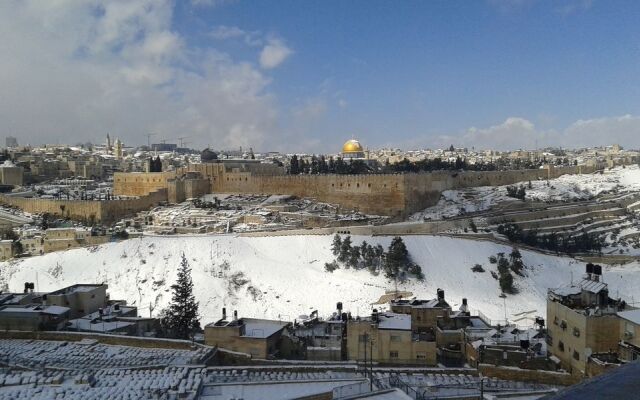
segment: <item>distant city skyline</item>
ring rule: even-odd
[[[408,149],[455,147],[507,150],[552,146],[577,147],[618,144],[626,148],[640,148],[640,26],[640,2],[624,1],[570,0],[404,1],[284,1],[203,0],[79,1],[45,2],[35,0],[0,2],[0,87],[0,135],[16,137],[20,144],[103,142],[107,133],[132,147],[150,142],[183,142],[194,148],[251,148],[255,150],[318,153],[335,152],[352,136],[371,148],[390,147]]]

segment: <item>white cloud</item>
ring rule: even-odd
[[[469,129],[459,140],[459,145],[463,145],[466,147],[487,148],[492,148],[501,150],[518,149],[531,149],[544,144],[546,140],[547,133],[538,131],[532,122],[526,119],[517,117],[511,117],[506,119],[503,123],[487,128],[480,129],[473,127]]]
[[[555,9],[557,13],[566,16],[573,14],[587,11],[591,9],[594,3],[594,0],[567,0],[565,3],[560,5]]]
[[[191,4],[196,7],[217,7],[235,3],[238,0],[191,0]]]
[[[451,146],[484,149],[509,150],[542,148],[549,146],[571,148],[603,146],[616,143],[628,148],[640,149],[640,116],[624,115],[623,116],[609,117],[576,121],[563,129],[541,129],[535,126],[533,122],[524,118],[516,117],[509,117],[502,123],[485,128],[472,127],[457,134],[417,136],[399,143],[387,144],[387,146],[398,146],[406,149],[431,147],[436,148],[445,148]]]
[[[236,26],[228,26],[222,25],[215,28],[211,33],[211,35],[213,38],[222,40],[234,38],[243,37],[247,34],[245,31]]]
[[[526,149],[531,149],[549,146],[560,146],[570,148],[602,146],[617,143],[627,147],[640,148],[640,117],[628,115],[621,116],[582,120],[578,120],[562,130],[543,130],[538,128],[530,121],[523,118],[511,117],[506,119],[503,123],[483,129],[471,128],[461,135],[439,137],[438,142],[441,146],[451,142],[459,146],[482,148],[491,148],[503,150]]]
[[[157,140],[189,135],[194,146],[210,145],[217,147],[252,146],[257,149],[281,143],[277,101],[269,91],[270,78],[253,65],[235,61],[230,56],[217,51],[188,48],[182,36],[172,29],[173,2],[169,0],[113,1],[32,1],[0,2],[0,52],[2,58],[0,65],[0,115],[6,134],[16,135],[22,143],[102,141],[107,132],[124,140],[127,145],[144,144],[144,133],[155,132]]]
[[[513,12],[524,9],[527,9],[534,5],[537,0],[487,0],[487,3],[502,13],[508,13]]]
[[[564,130],[561,140],[564,145],[568,147],[582,147],[602,145],[609,145],[615,143],[621,144],[626,147],[636,148],[640,148],[640,116],[624,115],[623,116],[609,117],[576,121]]]
[[[215,28],[210,34],[211,37],[217,40],[222,40],[237,39],[242,38],[246,45],[253,46],[261,46],[263,43],[262,34],[258,31],[246,31],[236,26],[228,26],[222,25]]]
[[[262,67],[266,69],[270,69],[274,68],[278,66],[286,60],[293,52],[282,40],[273,38],[269,39],[267,44],[261,51],[259,60]]]

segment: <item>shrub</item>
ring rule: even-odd
[[[325,263],[325,269],[327,272],[331,272],[331,273],[336,270],[339,269],[339,266],[337,262],[334,261],[330,263]]]
[[[482,273],[486,271],[484,269],[481,264],[476,264],[470,269],[474,272]]]

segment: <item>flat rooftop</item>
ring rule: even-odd
[[[52,315],[61,315],[71,310],[67,307],[57,306],[47,306],[36,304],[28,304],[30,305],[21,306],[15,305],[5,306],[0,308],[0,314],[19,313],[49,314]]]
[[[228,320],[220,320],[214,323],[210,323],[205,327],[209,328],[240,327],[244,327],[244,332],[240,337],[259,338],[268,338],[282,329],[290,323],[283,321],[262,319],[250,318],[239,318],[241,319],[226,321]]]
[[[75,293],[82,292],[90,292],[94,290],[102,287],[107,288],[107,284],[78,284],[71,286],[49,293],[49,295],[62,295]]]

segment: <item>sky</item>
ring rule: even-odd
[[[189,147],[223,149],[252,148],[256,151],[337,152],[346,139],[356,138],[370,149],[389,147],[407,149],[458,147],[507,150],[540,148],[547,146],[578,147],[618,143],[627,148],[640,147],[640,1],[597,0],[432,0],[428,1],[334,0],[178,0],[3,0],[0,9],[0,133],[16,136],[21,144],[104,142],[107,133],[130,146],[162,141],[187,143]]]

